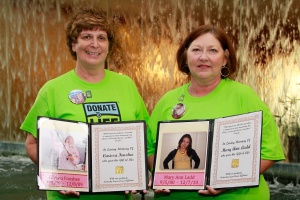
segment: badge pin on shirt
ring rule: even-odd
[[[182,117],[185,113],[186,112],[186,108],[185,106],[182,102],[184,99],[184,94],[182,94],[178,99],[180,102],[175,105],[172,110],[172,116],[174,119],[178,119]]]
[[[92,95],[91,90],[87,90],[86,93],[86,97],[88,98],[92,98]]]
[[[69,94],[69,98],[72,103],[77,104],[81,104],[85,102],[86,98],[86,97],[85,93],[81,90],[72,90]]]

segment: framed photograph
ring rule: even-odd
[[[176,121],[172,122],[159,122],[159,130],[157,140],[157,147],[155,155],[155,159],[153,187],[155,189],[198,189],[203,187],[205,178],[207,153],[207,148],[209,132],[209,121]],[[189,154],[188,150],[184,151],[180,151],[180,146],[184,141],[186,138],[191,146],[191,153]],[[184,162],[176,162],[176,160],[181,160]]]
[[[38,117],[38,189],[43,190],[71,190],[83,192],[104,192],[134,190],[142,190],[147,188],[147,177],[148,172],[146,162],[146,148],[145,121],[137,121],[89,124],[80,122],[63,120],[44,117]]]
[[[153,189],[169,189],[194,190],[205,189],[207,184],[217,189],[222,188],[255,187],[259,185],[260,154],[261,140],[262,111],[258,111],[240,115],[232,116],[216,119],[205,120],[173,121],[159,122],[157,136],[155,157],[152,186]]]

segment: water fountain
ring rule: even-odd
[[[93,6],[107,11],[109,16],[113,18],[118,31],[116,35],[119,44],[109,61],[109,69],[128,75],[134,79],[150,112],[160,97],[167,91],[187,81],[185,77],[176,70],[175,54],[178,45],[186,34],[196,26],[207,23],[215,24],[225,29],[232,39],[237,50],[240,68],[237,80],[253,87],[268,105],[276,118],[287,157],[287,161],[274,167],[272,173],[276,176],[289,167],[296,166],[295,171],[299,170],[300,155],[299,146],[300,129],[299,122],[299,105],[300,75],[299,40],[300,22],[298,18],[300,2],[295,0],[267,0],[263,1],[241,0],[171,0],[167,1],[161,0],[50,0],[46,1],[34,0],[1,0],[0,5],[0,26],[3,27],[0,33],[0,96],[2,104],[0,106],[0,149],[13,151],[19,146],[19,151],[24,152],[23,145],[26,135],[18,129],[32,104],[39,89],[46,81],[74,68],[74,62],[69,55],[65,44],[64,31],[64,23],[72,11],[84,6]],[[299,184],[299,173],[295,172],[293,181]]]

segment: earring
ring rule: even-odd
[[[220,72],[221,76],[225,78],[229,76],[230,72],[229,68],[225,66],[222,66],[221,71]],[[221,72],[225,70],[226,71],[228,72],[225,74],[224,74]]]
[[[189,68],[188,64],[185,64],[182,69],[189,70]]]

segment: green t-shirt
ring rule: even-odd
[[[73,70],[61,76],[49,81],[41,88],[35,101],[26,118],[21,126],[21,129],[32,134],[35,137],[37,137],[37,131],[36,127],[37,123],[37,116],[44,116],[48,117],[92,123],[101,122],[123,121],[138,120],[143,120],[148,121],[149,116],[145,105],[133,81],[127,76],[116,73],[111,71],[105,70],[105,76],[103,80],[94,84],[83,81],[75,74],[74,70]],[[82,194],[79,199],[130,199],[132,195],[125,195],[124,192],[113,192],[109,193],[87,194]],[[81,91],[86,94],[86,98],[84,102],[80,104],[75,104],[71,102],[72,94],[74,95],[74,91]],[[69,197],[62,195],[55,191],[48,191],[47,193],[48,199],[70,199]]]
[[[180,102],[184,104],[186,108],[186,113],[178,120],[205,119],[212,119],[246,113],[261,110],[263,111],[262,143],[261,148],[261,159],[278,161],[285,159],[279,137],[277,126],[269,109],[266,105],[251,88],[245,85],[229,79],[223,79],[213,91],[207,95],[202,97],[193,97],[188,92],[188,87],[190,83],[184,85],[166,93],[159,101],[153,111],[149,121],[148,140],[148,156],[155,153],[157,122],[167,120],[175,120],[172,116],[172,110],[175,105]],[[261,199],[268,199],[269,195],[269,189],[262,175],[261,174],[259,187],[253,188],[247,188],[232,190],[218,196],[211,197],[205,196],[199,196],[196,192],[173,191],[168,195],[159,195],[155,194],[155,198],[184,199],[197,199],[201,198],[208,199],[212,198],[217,199]],[[180,96],[183,96],[183,101],[179,101]]]

